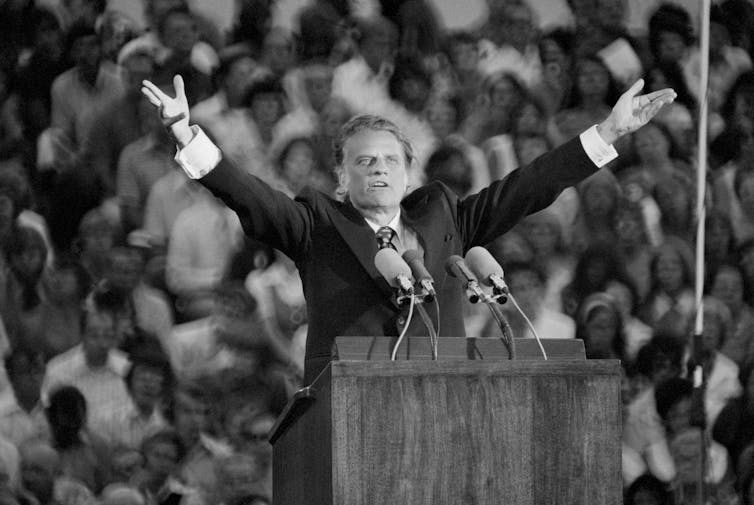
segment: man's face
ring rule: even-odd
[[[175,427],[179,435],[187,447],[191,447],[198,440],[200,433],[206,430],[209,425],[209,405],[199,400],[194,398],[183,392],[180,391],[176,393],[175,404]]]
[[[114,287],[128,291],[132,290],[139,284],[144,266],[141,258],[138,252],[133,251],[114,250],[110,252],[110,266],[107,277]]]
[[[151,78],[154,72],[155,63],[149,56],[134,56],[125,60],[123,66],[125,73],[125,81],[128,92],[141,97],[140,91],[143,80]]]
[[[538,275],[535,271],[527,270],[519,270],[509,275],[509,286],[511,291],[515,296],[524,312],[530,315],[536,316],[542,304],[542,300],[544,293],[544,287]]]
[[[169,16],[164,25],[163,42],[165,46],[181,54],[186,54],[190,53],[194,45],[198,40],[198,32],[194,20],[189,16],[182,13],[174,13]]]
[[[79,38],[75,41],[71,50],[72,58],[76,65],[88,72],[92,72],[97,69],[101,57],[101,53],[98,40],[96,36],[92,35]]]
[[[140,407],[145,406],[152,407],[157,404],[162,396],[164,384],[164,378],[160,369],[153,367],[142,365],[136,365],[137,367],[134,371],[131,381],[131,394],[136,405]]]
[[[392,133],[385,131],[363,130],[352,136],[345,142],[341,183],[346,187],[353,205],[358,209],[397,211],[408,186],[408,178],[405,154],[402,145]]]
[[[145,452],[145,468],[154,474],[165,477],[171,473],[175,468],[178,462],[178,451],[174,445],[166,442],[159,442],[149,447]]]
[[[106,363],[110,349],[116,345],[117,341],[117,333],[115,321],[111,315],[93,311],[86,316],[87,321],[82,341],[83,349],[87,364],[91,367],[101,367]]]

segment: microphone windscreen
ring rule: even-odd
[[[413,274],[414,278],[420,281],[425,280],[433,281],[432,277],[424,264],[423,257],[417,250],[411,249],[404,252],[402,256],[403,260],[409,265]]]
[[[487,286],[492,286],[490,279],[490,275],[497,275],[502,279],[504,275],[503,269],[487,249],[477,246],[470,249],[466,254],[465,260],[473,273]]]
[[[391,287],[400,287],[397,279],[401,274],[411,279],[411,270],[408,265],[394,249],[390,248],[383,248],[378,251],[374,260],[375,266],[379,272]]]
[[[461,279],[465,278],[458,265],[463,262],[463,258],[457,255],[452,255],[446,260],[445,265],[446,272],[453,277]]]

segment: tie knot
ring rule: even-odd
[[[391,248],[396,250],[396,248],[392,241],[396,234],[394,230],[388,226],[383,226],[376,231],[376,237],[378,244],[378,249]]]

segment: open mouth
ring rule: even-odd
[[[387,183],[383,181],[376,181],[369,184],[369,189],[372,190],[386,189],[389,187]]]

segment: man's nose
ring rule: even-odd
[[[374,162],[371,168],[370,172],[374,174],[387,173],[389,169],[385,159],[378,157]]]

